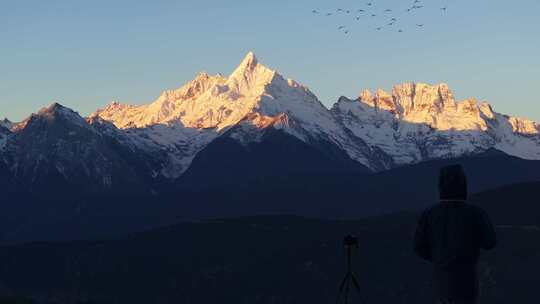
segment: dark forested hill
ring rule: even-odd
[[[439,167],[460,162],[468,174],[471,192],[477,192],[492,189],[509,184],[540,181],[540,162],[525,160],[496,153],[451,160],[436,160],[399,168],[375,174],[367,174],[354,168],[347,170],[329,163],[309,171],[308,162],[301,162],[301,155],[308,151],[313,159],[325,159],[325,155],[298,145],[294,149],[298,158],[295,166],[272,164],[259,164],[256,171],[267,173],[246,175],[252,167],[248,164],[236,173],[225,174],[222,168],[246,161],[257,162],[240,153],[236,158],[223,155],[224,163],[204,162],[205,153],[216,154],[216,151],[201,152],[200,157],[194,161],[194,171],[187,174],[192,177],[166,186],[171,189],[165,193],[143,195],[136,192],[132,194],[123,193],[94,195],[74,195],[67,197],[52,198],[24,193],[6,193],[0,200],[0,242],[38,240],[64,240],[108,237],[168,225],[179,221],[238,216],[291,214],[324,219],[355,219],[403,211],[417,211],[437,200],[437,183]],[[284,155],[291,152],[284,148],[271,153]],[[513,199],[503,200],[513,205]]]
[[[106,241],[82,241],[26,244],[0,247],[0,290],[11,295],[26,295],[42,301],[47,300],[58,303],[76,303],[80,301],[95,303],[301,303],[328,303],[335,300],[337,285],[344,271],[344,258],[341,242],[344,233],[354,233],[360,237],[360,247],[355,258],[355,269],[360,278],[363,299],[368,303],[433,303],[430,293],[430,267],[413,255],[411,241],[417,214],[412,212],[358,220],[340,221],[318,220],[292,216],[264,216],[190,222]],[[540,224],[530,211],[530,200],[536,192],[537,183],[510,186],[472,196],[473,203],[484,206],[495,220],[500,243],[495,251],[485,254],[480,266],[482,290],[482,303],[536,303],[536,289],[540,281],[536,273],[540,266]]]

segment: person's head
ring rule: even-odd
[[[439,178],[439,194],[441,200],[466,200],[468,195],[467,186],[467,181],[466,176],[461,165],[452,165],[441,168]]]

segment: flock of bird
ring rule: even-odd
[[[368,18],[373,19],[378,16],[378,11],[382,13],[378,17],[388,17],[383,21],[384,25],[380,25],[374,28],[375,30],[380,31],[385,27],[396,28],[397,32],[402,33],[405,31],[400,27],[395,27],[393,26],[401,20],[400,16],[412,13],[417,10],[421,10],[425,7],[422,2],[422,0],[414,0],[411,6],[408,7],[399,14],[394,14],[399,11],[388,8],[381,10],[377,10],[373,2],[367,2],[365,8],[353,10],[338,8],[334,11],[330,12],[323,12],[318,9],[313,9],[311,14],[329,17],[336,15],[348,15],[353,16],[354,20],[359,21],[364,18]],[[349,34],[350,30],[346,25],[339,25],[338,30],[344,34]],[[447,6],[443,6],[438,9],[444,14],[447,10]],[[415,23],[415,28],[420,28],[424,27],[424,23]]]

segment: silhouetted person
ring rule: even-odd
[[[466,177],[461,166],[455,165],[442,168],[440,172],[439,183],[440,203],[425,210],[419,220],[415,236],[414,250],[419,256],[431,262],[434,267],[434,285],[440,303],[476,303],[478,296],[478,286],[477,265],[481,249],[489,250],[496,246],[496,235],[493,227],[486,213],[479,207],[466,203],[467,195],[467,184]]]

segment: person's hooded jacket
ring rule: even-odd
[[[440,203],[424,211],[419,220],[415,236],[414,248],[417,255],[433,263],[434,267],[434,284],[439,299],[452,300],[475,300],[478,295],[477,263],[481,249],[489,250],[496,246],[496,237],[494,229],[486,213],[479,207],[466,203],[467,195],[467,185],[466,178],[461,166],[450,166],[442,169],[440,173],[439,185]]]

